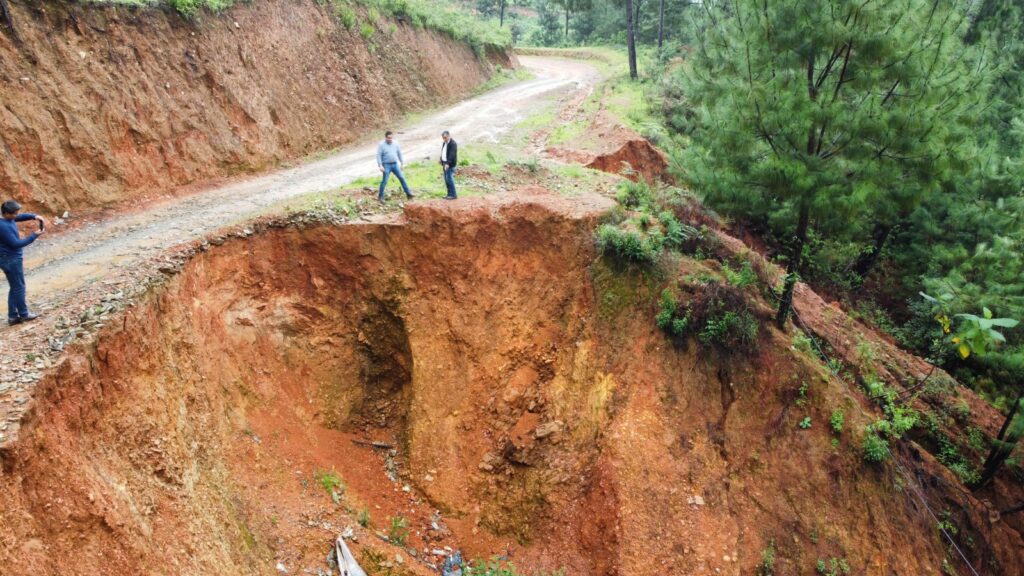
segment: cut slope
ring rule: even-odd
[[[345,525],[355,528],[359,558],[373,567],[399,555],[414,574],[426,569],[408,551],[429,559],[440,546],[462,547],[471,556],[510,554],[525,570],[566,568],[568,574],[752,574],[770,545],[774,546],[777,574],[811,573],[818,558],[844,558],[860,574],[939,574],[947,550],[890,469],[865,467],[850,432],[833,449],[825,423],[834,407],[845,408],[850,431],[865,420],[855,400],[817,363],[790,348],[789,338],[765,326],[752,358],[669,342],[637,306],[650,301],[651,282],[636,274],[616,272],[594,256],[592,233],[598,216],[611,202],[586,195],[567,200],[536,192],[527,200],[494,199],[408,205],[404,220],[343,226],[278,224],[197,255],[170,281],[133,307],[88,350],[75,350],[42,384],[19,438],[4,450],[0,494],[0,564],[13,574],[271,574],[279,561],[294,572],[321,567],[329,542]],[[1008,574],[1023,566],[1019,536],[1003,527],[980,527],[986,550]],[[388,531],[393,518],[406,517],[412,530],[402,548],[382,543],[355,523],[364,508],[373,527]],[[320,484],[332,472],[347,486],[336,506]],[[396,451],[379,451],[351,440],[386,442]],[[797,408],[793,399],[803,383],[807,400]],[[714,272],[707,264],[687,262],[694,272]],[[795,424],[806,415],[815,423],[806,431]]]
[[[348,30],[324,4],[313,1],[258,0],[237,5],[224,13],[187,21],[173,11],[148,8],[103,7],[64,2],[25,2],[14,0],[10,3],[21,42],[16,44],[8,33],[0,34],[0,123],[8,153],[0,154],[0,186],[31,208],[57,212],[94,208],[156,195],[202,180],[272,167],[284,160],[338,147],[398,118],[404,112],[449,102],[465,94],[488,77],[490,64],[466,45],[434,32],[384,20],[372,24],[373,35],[367,38],[357,25]],[[508,55],[495,53],[490,56],[508,66]]]

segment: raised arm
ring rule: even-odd
[[[23,248],[34,242],[39,235],[35,231],[23,239],[18,237],[16,230],[8,226],[0,226],[0,243],[12,250]],[[19,216],[14,221],[22,221]]]

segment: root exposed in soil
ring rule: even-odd
[[[338,532],[352,527],[356,555],[372,573],[427,574],[445,545],[472,557],[509,556],[526,572],[562,569],[573,575],[754,574],[771,545],[777,574],[809,573],[819,558],[843,558],[861,574],[937,574],[948,550],[886,468],[867,467],[861,460],[854,426],[868,418],[824,369],[791,349],[788,337],[765,326],[755,355],[743,359],[694,346],[674,346],[641,310],[657,296],[644,277],[612,271],[593,252],[593,228],[610,201],[583,196],[570,200],[536,193],[527,200],[494,199],[408,205],[401,221],[354,225],[284,224],[197,254],[173,279],[133,306],[89,348],[75,350],[43,381],[19,438],[0,453],[0,572],[15,574],[274,574],[279,563],[292,573],[325,569],[324,558]],[[977,525],[1002,574],[1022,566],[1019,534],[1003,527]],[[845,407],[850,428],[835,445],[825,423],[835,406]],[[806,383],[803,403],[793,406],[793,392]],[[815,423],[804,431],[796,423],[807,416]]]

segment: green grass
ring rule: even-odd
[[[420,161],[403,166],[402,172],[411,190],[419,196],[428,198],[445,196],[446,192],[440,165],[431,161]],[[380,174],[360,178],[344,186],[344,188],[360,188],[367,187],[377,190],[381,180]],[[389,179],[386,194],[389,198],[394,197],[401,197],[402,193],[400,181],[393,175]],[[458,173],[456,171],[456,186],[459,184]]]
[[[511,44],[511,35],[508,28],[499,27],[496,22],[484,21],[473,16],[460,6],[438,0],[317,0],[322,5],[330,2],[333,12],[347,29],[351,29],[356,22],[354,6],[363,6],[370,24],[364,24],[361,29],[363,36],[369,38],[366,26],[372,27],[381,16],[407,21],[414,27],[433,30],[470,45],[481,58],[489,47],[508,48]],[[84,3],[110,3],[143,7],[170,6],[186,17],[192,17],[202,10],[219,12],[232,6],[236,0],[79,0]]]

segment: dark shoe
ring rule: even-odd
[[[385,199],[381,197],[378,197],[377,200],[380,204],[385,204]]]
[[[19,324],[23,321],[22,318],[18,317],[11,318],[9,317],[7,322],[9,326],[11,326]]]
[[[408,199],[412,199],[417,195],[413,194],[415,193],[410,192],[406,193],[406,198]]]
[[[36,319],[40,317],[40,314],[30,313],[26,316],[24,316],[20,318],[21,323],[22,322],[28,322]]]
[[[453,200],[457,199],[457,196],[446,196],[442,199],[449,200]]]

